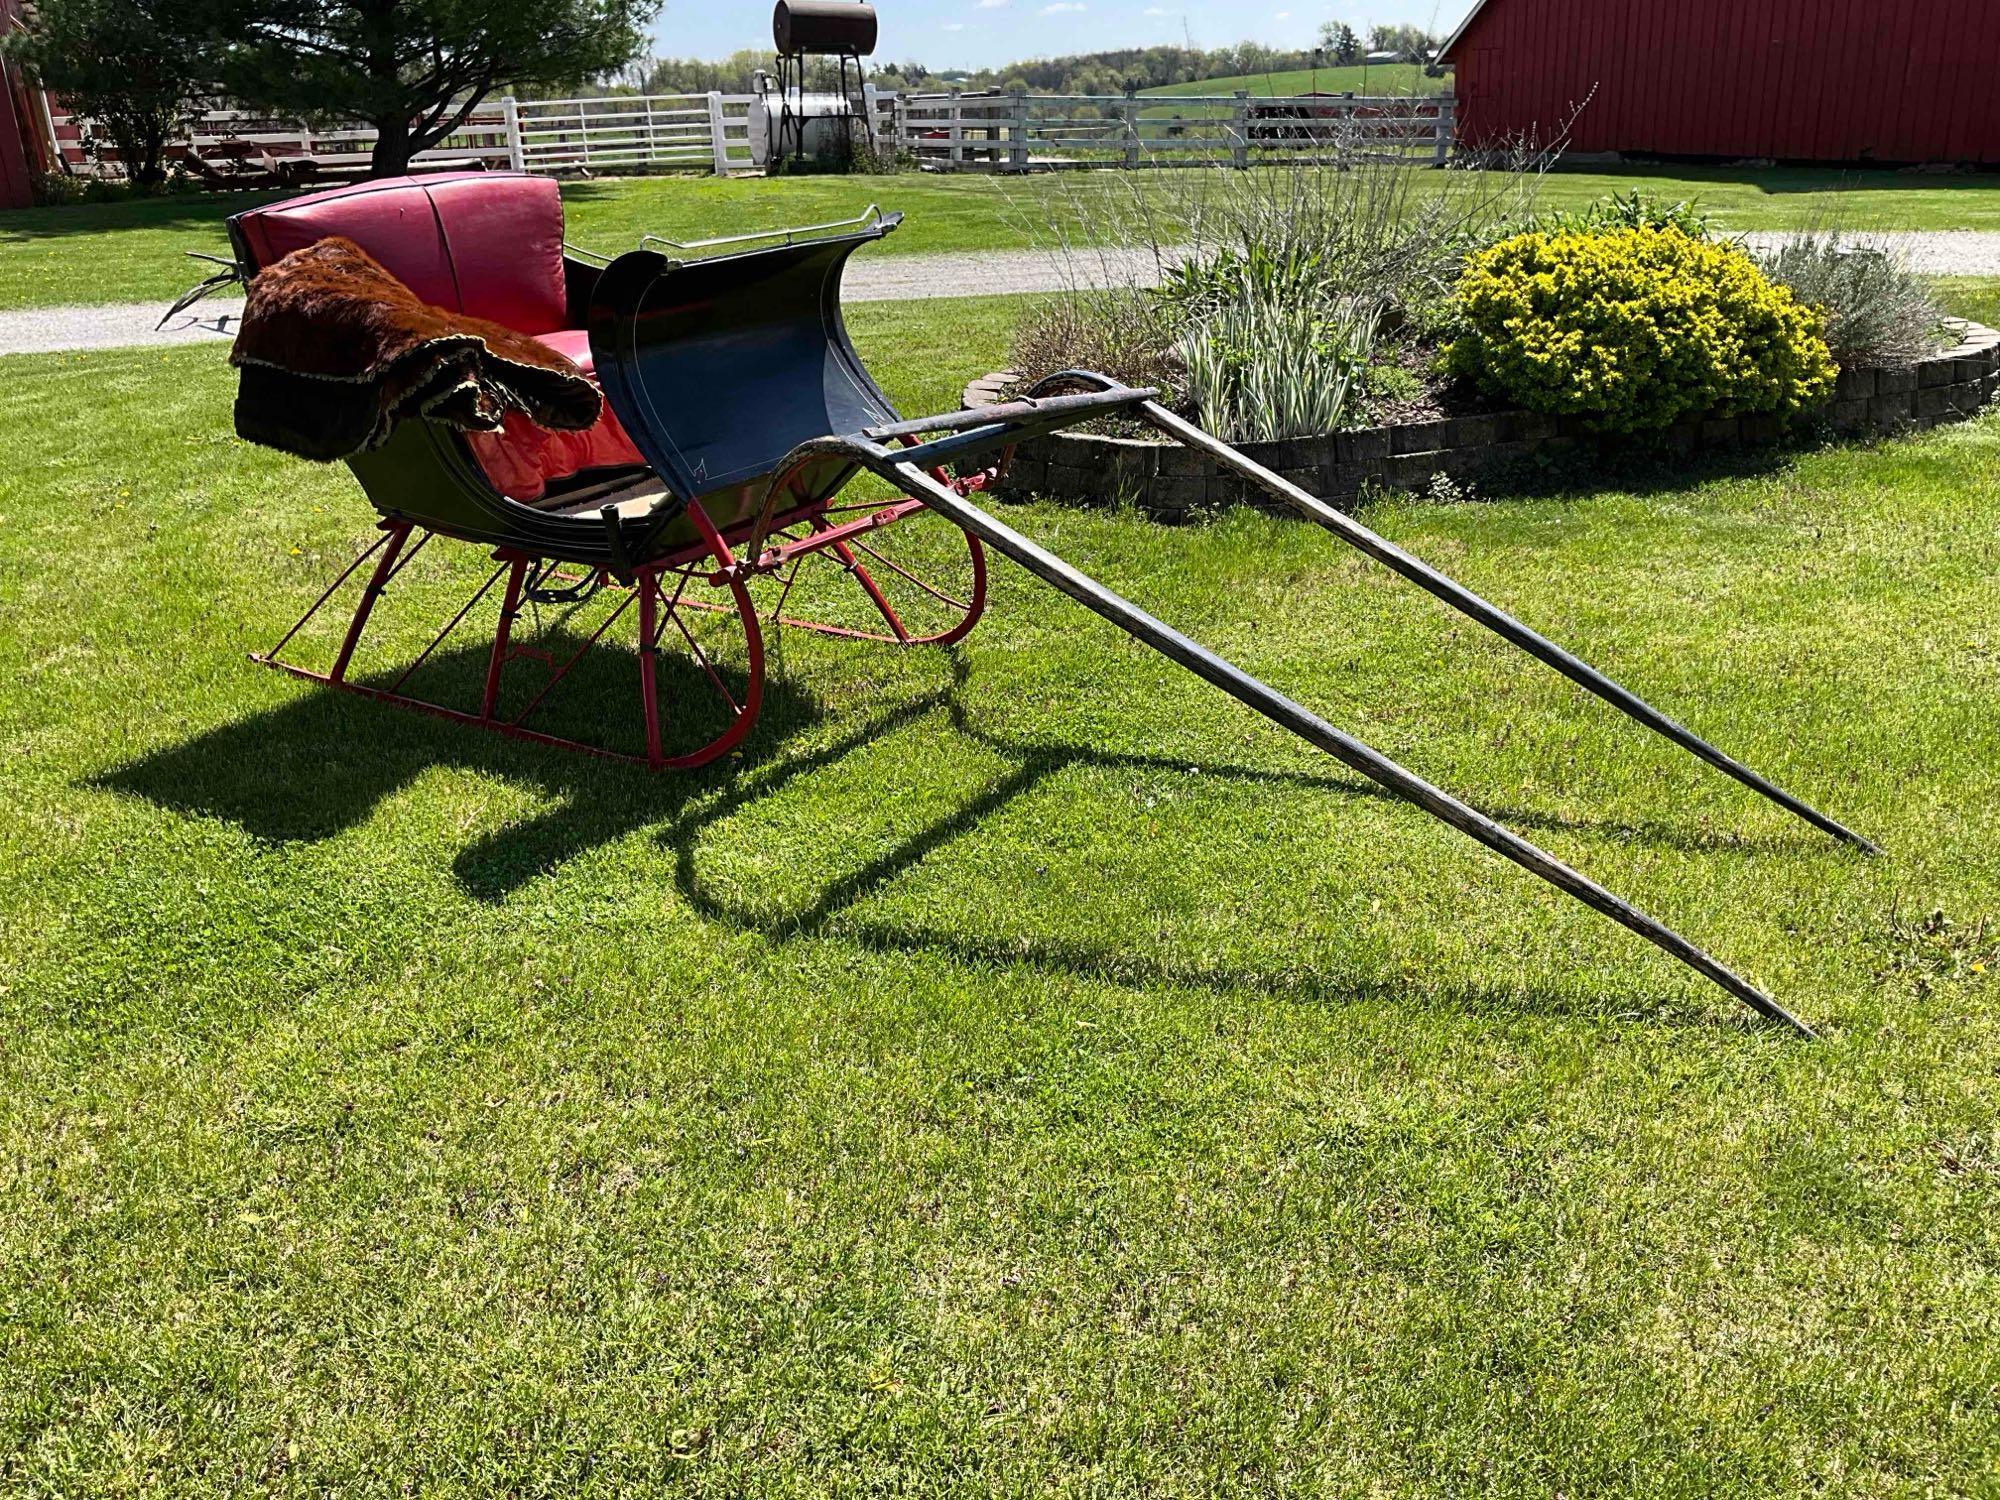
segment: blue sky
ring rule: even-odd
[[[1310,45],[1322,20],[1337,16],[1363,32],[1374,23],[1410,21],[1447,33],[1470,7],[1470,0],[1194,0],[876,0],[882,35],[877,61],[914,57],[933,67],[979,67],[1029,57],[1178,42],[1189,35],[1197,46],[1210,47],[1246,39],[1287,47]],[[719,57],[741,48],[769,48],[771,0],[668,0],[654,29],[661,55]]]

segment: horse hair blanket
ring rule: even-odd
[[[603,399],[594,384],[569,360],[525,333],[426,304],[350,240],[333,236],[286,255],[254,276],[229,362],[240,371],[234,418],[239,437],[312,460],[333,461],[382,445],[400,420],[422,416],[470,431],[496,431],[513,409],[543,428],[585,430],[599,419]]]

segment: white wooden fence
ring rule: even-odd
[[[507,167],[541,172],[673,169],[723,173],[751,168],[747,114],[752,95],[710,93],[694,95],[613,96],[535,101],[495,98],[481,105],[455,133],[412,159],[419,166]],[[295,175],[301,180],[324,173],[358,172],[368,165],[375,132],[369,126],[318,126],[219,106],[197,115],[190,137],[171,152],[206,177]],[[101,130],[52,106],[50,127],[68,168],[84,174],[114,174],[118,159]]]
[[[370,158],[376,132],[368,126],[320,126],[227,107],[213,107],[196,115],[189,137],[169,154],[222,178],[232,171],[261,174],[289,167],[337,172],[365,170]],[[493,100],[481,105],[453,135],[413,159],[423,166],[504,166],[510,161],[505,101]],[[102,129],[49,103],[49,129],[67,167],[74,172],[103,175],[117,171],[117,157]]]
[[[865,103],[879,142],[931,170],[985,172],[1223,164],[1241,167],[1260,160],[1349,161],[1367,159],[1445,162],[1451,147],[1454,105],[1451,96],[1164,96],[1003,94],[900,94],[867,87]],[[419,165],[507,167],[541,173],[688,170],[724,174],[751,169],[749,115],[755,95],[712,93],[689,95],[631,95],[531,101],[502,98],[483,103],[452,136],[414,158]],[[309,177],[365,169],[374,137],[367,126],[325,127],[217,107],[199,116],[190,138],[176,151],[206,176]],[[51,126],[66,163],[77,172],[116,171],[116,158],[86,122],[51,109]],[[96,150],[85,149],[86,135],[98,137]]]
[[[501,100],[508,121],[509,164],[520,170],[553,172],[580,170],[612,172],[642,168],[693,169],[722,175],[751,168],[748,114],[754,95],[711,93],[700,95],[617,96],[543,101]]]
[[[1023,171],[1050,168],[1132,168],[1146,166],[1248,165],[1256,160],[1295,159],[1346,161],[1376,159],[1446,162],[1453,142],[1454,101],[1450,95],[1373,97],[1351,95],[1255,96],[1240,91],[1231,95],[1177,96],[998,94],[882,94],[875,106],[882,136],[926,166],[945,171]]]

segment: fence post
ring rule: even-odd
[[[1441,167],[1447,164],[1455,133],[1455,98],[1450,92],[1439,96],[1433,164]]]
[[[501,103],[507,152],[511,169],[517,171],[525,170],[524,148],[517,101],[514,96],[509,95],[502,98]]]
[[[1127,97],[1121,111],[1124,123],[1125,147],[1125,164],[1128,169],[1140,166],[1140,148],[1138,130],[1139,107],[1136,87],[1128,86],[1126,93]]]
[[[722,99],[720,92],[711,91],[706,95],[711,137],[713,171],[715,175],[727,177],[730,167]]]
[[[948,160],[952,170],[958,170],[963,164],[963,113],[960,90],[954,87],[950,92],[948,123]]]
[[[1249,95],[1247,90],[1236,90],[1233,123],[1232,165],[1238,169],[1246,168],[1249,164],[1248,142]]]
[[[881,153],[877,126],[879,107],[879,97],[875,84],[864,81],[862,88],[864,131],[871,152]]]
[[[1027,98],[1024,90],[1013,91],[1009,133],[1009,166],[1012,171],[1025,173],[1029,166],[1029,115]]]

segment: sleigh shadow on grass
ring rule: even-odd
[[[1276,794],[1315,794],[1401,803],[1394,795],[1342,770],[1255,768],[1174,756],[1111,752],[1057,740],[1018,740],[981,730],[962,704],[968,668],[955,652],[949,679],[874,711],[829,738],[818,733],[828,713],[781,671],[768,680],[763,714],[739,753],[700,770],[664,774],[513,739],[332,689],[308,690],[279,707],[206,732],[92,778],[90,784],[182,812],[227,819],[261,840],[278,843],[329,839],[368,820],[381,804],[438,766],[466,769],[534,787],[555,804],[546,811],[470,839],[453,857],[453,874],[466,893],[481,901],[502,902],[540,875],[632,833],[651,830],[673,857],[673,885],[687,906],[704,918],[779,941],[825,935],[879,952],[941,955],[974,964],[1014,963],[1128,985],[1192,986],[1303,999],[1348,999],[1408,983],[1348,973],[1282,975],[1235,968],[1212,970],[1168,954],[1095,947],[1053,938],[1004,940],[948,923],[874,924],[855,910],[1023,799],[1046,794],[1051,780],[1078,768],[1132,775],[1197,774],[1205,781],[1254,783]],[[770,804],[806,779],[831,772],[891,735],[928,720],[999,768],[969,800],[911,830],[853,868],[832,874],[777,910],[747,908],[703,881],[698,856],[704,837],[731,818]],[[1493,814],[1518,827],[1714,854],[1798,853],[1809,841],[1787,836],[1754,841],[1709,835],[1669,823],[1600,822],[1497,807]],[[576,688],[567,713],[539,727],[579,735],[621,713],[637,720],[630,653],[613,651]],[[1455,994],[1452,1005],[1490,1014],[1603,1014],[1604,1000],[1552,985]],[[488,656],[481,649],[438,658],[425,691],[445,701],[478,695]]]
[[[275,843],[329,839],[366,821],[380,804],[433,768],[449,765],[537,788],[560,807],[523,827],[520,840],[503,835],[467,867],[461,853],[459,876],[475,894],[497,897],[549,867],[666,817],[738,775],[738,763],[727,759],[695,771],[658,774],[636,765],[522,740],[359,694],[304,686],[287,703],[160,749],[89,779],[93,786],[144,798],[165,808],[232,821],[257,838]],[[558,696],[537,707],[524,726],[631,755],[644,750],[636,652],[600,645],[578,664]],[[400,689],[454,708],[477,709],[489,655],[480,647],[438,654]],[[776,679],[766,684],[763,709],[742,750],[743,758],[761,760],[820,720],[820,707],[801,689]],[[684,659],[663,655],[659,662],[667,754],[712,732],[708,722],[675,723],[674,704],[704,701],[689,678],[698,670]],[[500,705],[502,719],[519,712],[542,682],[526,674]],[[378,691],[394,690],[400,679],[394,672],[356,677],[357,685]]]
[[[478,897],[499,900],[535,874],[636,829],[666,825],[662,835],[675,849],[689,848],[705,828],[838,763],[895,730],[933,713],[948,713],[952,735],[977,744],[1014,769],[973,804],[904,841],[864,871],[843,877],[786,925],[809,929],[1060,772],[1077,767],[1201,776],[1390,801],[1401,799],[1346,771],[1251,768],[1178,755],[1123,754],[1054,739],[1016,740],[982,731],[960,704],[968,670],[959,658],[950,681],[868,715],[825,744],[795,745],[828,717],[825,709],[781,672],[769,677],[762,714],[738,754],[699,770],[663,773],[518,740],[337,690],[307,689],[279,707],[216,728],[90,778],[90,785],[147,799],[161,807],[233,821],[257,838],[276,843],[328,839],[365,821],[383,801],[438,765],[470,769],[536,787],[560,805],[545,815],[472,841],[454,863],[460,879]],[[1491,815],[1518,827],[1704,854],[1795,854],[1816,844],[1803,834],[1739,838],[1660,820],[1594,820],[1488,804]],[[608,741],[614,750],[639,748],[633,654],[611,649],[576,674],[562,712],[531,721],[545,731]],[[487,658],[484,649],[449,653],[427,664],[423,688],[443,701],[476,704]],[[677,686],[663,658],[663,698],[671,721]],[[386,675],[358,680],[384,690],[396,679]],[[608,732],[626,718],[627,743]],[[689,899],[708,906],[691,884]]]
[[[954,692],[940,704],[955,735],[980,743],[1001,768],[964,802],[813,890],[805,899],[776,907],[753,907],[704,881],[700,868],[703,838],[717,825],[783,794],[789,783],[866,742],[860,735],[798,762],[779,761],[757,769],[715,798],[705,800],[658,835],[674,856],[674,882],[686,903],[706,918],[777,941],[824,936],[884,954],[945,957],[975,967],[1025,965],[1055,974],[1134,987],[1202,988],[1301,1001],[1352,1002],[1421,990],[1431,1004],[1490,1016],[1569,1015],[1600,1018],[1613,1009],[1641,1011],[1659,1021],[1707,1016],[1698,1004],[1662,1003],[1651,996],[1626,996],[1615,1005],[1581,981],[1571,984],[1529,980],[1508,987],[1468,987],[1376,974],[1365,964],[1336,972],[1204,964],[1143,945],[1102,944],[1043,934],[1028,937],[979,933],[970,921],[878,921],[855,912],[874,897],[1065,773],[1079,768],[1133,775],[1197,775],[1205,782],[1236,782],[1402,804],[1402,798],[1344,772],[1316,773],[1191,762],[1188,758],[1107,752],[1068,744],[1011,740],[974,729]],[[1705,853],[1815,852],[1811,838],[1786,836],[1757,841],[1711,836],[1668,825],[1606,823],[1499,808],[1497,815],[1518,826],[1551,829]],[[1699,990],[1699,982],[1682,978],[1682,987]]]

